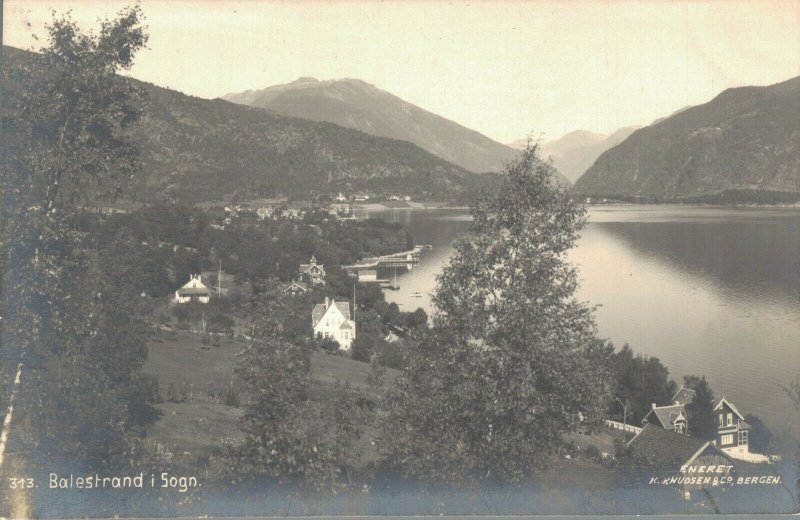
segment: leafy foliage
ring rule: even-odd
[[[98,190],[112,196],[118,195],[124,185],[139,169],[137,148],[127,137],[127,131],[143,112],[143,92],[134,85],[119,78],[115,72],[132,67],[134,54],[146,44],[147,37],[140,23],[141,11],[136,7],[121,12],[116,20],[103,22],[97,36],[82,33],[69,16],[54,20],[48,27],[50,45],[42,49],[41,59],[31,61],[24,67],[4,67],[4,134],[7,139],[6,158],[16,166],[9,171],[14,195],[28,200],[19,203],[40,204],[46,212],[52,210],[59,200],[72,202]]]
[[[669,373],[667,369],[658,358],[635,354],[626,343],[613,357],[614,380],[616,384],[613,393],[613,400],[610,404],[612,414],[622,419],[623,413],[627,413],[626,423],[638,425],[651,408],[651,402],[658,405],[669,404],[677,389],[677,385],[668,377]]]
[[[228,451],[229,473],[235,478],[253,479],[260,478],[274,485],[328,491],[334,491],[342,486],[347,474],[347,461],[353,460],[353,445],[359,435],[357,401],[354,391],[348,387],[335,387],[321,405],[318,399],[310,400],[310,351],[275,339],[255,343],[243,354],[236,372],[245,381],[250,398],[241,422],[241,428],[245,435],[244,442]]]
[[[136,148],[125,135],[143,111],[143,100],[140,91],[117,77],[116,71],[131,68],[133,56],[147,42],[139,8],[124,9],[115,20],[102,22],[98,35],[83,34],[69,17],[55,19],[48,28],[49,45],[42,50],[41,59],[21,67],[3,67],[3,179],[4,308],[3,369],[8,371],[24,358],[25,366],[20,387],[17,452],[22,460],[33,449],[42,454],[73,457],[87,465],[129,461],[130,444],[141,421],[137,375],[145,358],[146,329],[137,316],[142,313],[129,291],[98,271],[86,257],[73,253],[74,237],[71,215],[84,194],[102,192],[114,197],[139,167]],[[30,465],[47,457],[28,457]]]
[[[407,367],[386,400],[390,414],[384,427],[386,457],[407,476],[446,482],[482,479],[521,482],[544,464],[548,456],[562,445],[561,435],[583,420],[591,424],[603,416],[610,391],[610,348],[597,339],[590,309],[574,300],[577,276],[564,257],[584,222],[584,209],[572,202],[564,189],[551,184],[552,168],[538,161],[535,148],[528,148],[508,167],[507,178],[497,193],[478,202],[473,210],[474,224],[469,236],[456,243],[454,256],[439,278],[434,301],[437,307],[433,331],[423,335],[418,345],[409,345]]]

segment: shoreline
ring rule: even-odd
[[[400,204],[393,201],[392,205],[381,202],[367,203],[356,203],[352,205],[353,209],[372,211],[381,211],[397,209],[408,210],[425,210],[436,209],[459,210],[470,210],[470,207],[465,205],[448,205],[447,203],[434,201],[426,202],[408,202],[404,201]]]

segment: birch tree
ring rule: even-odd
[[[535,147],[528,147],[515,162],[508,165],[502,187],[479,201],[472,210],[474,222],[469,234],[457,242],[450,262],[441,273],[433,300],[436,307],[433,331],[409,351],[409,364],[387,399],[389,410],[383,446],[389,461],[409,477],[442,482],[483,481],[523,482],[545,464],[563,443],[561,435],[579,426],[584,428],[601,418],[609,398],[611,348],[598,339],[590,308],[575,299],[578,283],[575,269],[566,261],[566,252],[573,247],[586,218],[584,207],[572,201],[567,191],[552,182],[553,167],[537,158]]]

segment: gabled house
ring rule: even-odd
[[[672,402],[678,404],[683,405],[687,405],[692,402],[696,394],[695,390],[682,386],[681,386],[672,398]]]
[[[633,455],[646,466],[650,473],[663,474],[663,476],[681,475],[688,476],[705,476],[704,471],[710,467],[721,468],[716,476],[731,476],[735,474],[737,465],[729,455],[716,447],[712,441],[704,441],[693,436],[685,435],[648,423],[640,432],[627,443]],[[693,490],[703,489],[704,485],[682,484],[682,493],[686,499],[689,499]]]
[[[185,303],[194,302],[207,303],[210,301],[211,293],[210,289],[205,285],[203,283],[200,275],[191,275],[190,280],[175,292],[175,301],[178,303]]]
[[[312,285],[312,286],[325,284],[325,272],[323,264],[318,264],[316,258],[312,256],[308,264],[300,264],[298,271],[301,278]]]
[[[714,446],[712,441],[704,441],[696,437],[679,434],[652,424],[646,424],[642,430],[626,444],[644,461],[649,465],[663,469],[678,469],[682,466],[690,466],[695,463],[704,463],[697,458],[715,458],[715,463],[730,464],[732,459],[726,454]]]
[[[301,281],[297,281],[293,280],[293,281],[283,287],[282,293],[289,296],[295,296],[306,293],[309,289],[305,283]]]
[[[684,405],[680,404],[676,404],[665,406],[657,406],[652,402],[650,411],[646,414],[642,420],[643,426],[650,424],[681,434],[687,433],[687,420]]]
[[[728,402],[723,396],[713,409],[717,426],[717,434],[714,441],[718,448],[735,458],[749,457],[749,431],[751,427],[732,403]]]
[[[326,338],[335,340],[343,350],[349,350],[353,341],[356,336],[356,323],[351,318],[349,301],[337,302],[326,297],[324,303],[315,305],[312,310],[312,327],[314,337]]]

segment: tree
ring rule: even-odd
[[[715,417],[713,410],[714,404],[714,395],[704,376],[702,377],[695,381],[693,388],[695,394],[691,402],[686,405],[687,418],[689,433],[694,436],[706,440],[710,440],[714,438],[717,432]]]
[[[563,445],[562,435],[580,423],[593,424],[605,415],[610,392],[610,349],[598,338],[590,309],[576,300],[577,276],[565,257],[585,220],[585,208],[572,201],[566,189],[553,185],[553,167],[537,159],[535,147],[528,147],[507,169],[507,175],[496,194],[483,197],[472,210],[474,221],[470,234],[456,243],[454,255],[439,277],[434,299],[437,310],[432,329],[408,348],[408,366],[387,397],[388,417],[384,428],[386,457],[407,476],[447,482],[490,479],[520,483],[546,463],[547,457]]]
[[[336,386],[311,398],[313,389],[310,383],[310,351],[287,343],[276,338],[269,338],[253,344],[243,355],[235,370],[247,386],[248,401],[240,426],[245,435],[244,442],[228,451],[228,472],[236,479],[259,479],[273,485],[284,486],[292,490],[302,489],[333,490],[341,486],[349,467],[348,461],[353,459],[352,451],[359,436],[356,395],[352,388]]]
[[[370,338],[366,336],[359,335],[353,341],[351,345],[351,359],[358,361],[369,362],[371,358],[374,349],[374,345]]]
[[[134,54],[143,47],[147,38],[141,23],[141,11],[136,7],[121,11],[116,19],[103,22],[97,35],[83,34],[69,17],[55,19],[48,28],[49,44],[40,54],[24,56],[17,66],[4,66],[2,106],[4,203],[3,208],[4,300],[5,304],[2,369],[13,370],[24,357],[25,367],[19,386],[20,427],[28,431],[14,436],[20,443],[15,451],[21,459],[27,450],[36,450],[39,457],[28,457],[29,464],[48,459],[48,455],[69,455],[89,465],[128,459],[135,424],[131,409],[134,383],[145,357],[143,327],[129,293],[94,268],[88,260],[73,252],[71,215],[79,201],[117,195],[140,165],[129,131],[143,109],[142,95],[131,83],[118,77],[115,72],[131,67]]]
[[[638,424],[651,408],[651,403],[662,404],[669,403],[677,388],[675,383],[669,377],[668,369],[662,364],[658,358],[634,354],[626,343],[612,358],[615,387],[613,391],[614,400],[610,404],[610,414],[623,418],[623,412],[627,411],[628,422],[632,424]],[[629,403],[626,411],[623,403]]]
[[[104,273],[114,280],[116,284],[127,289],[133,294],[145,294],[152,297],[162,297],[170,293],[174,286],[165,267],[166,256],[161,249],[142,244],[127,233],[121,232],[114,241],[102,248],[99,252],[100,266]]]
[[[131,68],[135,54],[146,44],[147,36],[141,24],[142,14],[138,6],[120,11],[117,19],[102,22],[99,35],[83,34],[69,15],[55,20],[47,27],[50,44],[20,70],[9,71],[10,82],[19,86],[19,90],[10,88],[4,96],[4,113],[3,122],[6,158],[14,166],[9,172],[16,197],[38,205],[47,213],[55,209],[58,203],[70,203],[95,197],[99,194],[114,196],[120,194],[124,185],[140,168],[137,148],[130,139],[128,130],[144,110],[143,93],[131,82],[118,77],[115,72]]]
[[[751,427],[748,437],[749,450],[752,452],[764,454],[768,454],[770,446],[772,443],[773,435],[763,422],[758,416],[751,414],[747,414],[744,419]]]
[[[426,312],[421,308],[417,308],[414,312],[404,313],[405,319],[404,319],[406,327],[409,329],[422,328],[428,326],[428,316]]]

